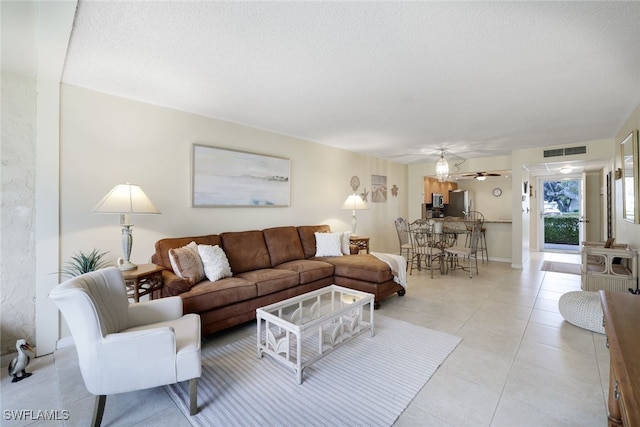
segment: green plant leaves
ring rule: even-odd
[[[96,249],[93,249],[90,253],[86,254],[80,250],[79,254],[75,254],[71,257],[71,261],[67,262],[61,272],[62,275],[68,277],[74,277],[82,274],[100,269],[108,266],[108,261],[104,259],[108,252],[100,252]]]

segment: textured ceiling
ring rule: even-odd
[[[236,2],[79,1],[63,76],[65,83],[242,124],[403,163],[437,160],[439,147],[468,159],[509,154],[513,149],[583,142],[614,137],[640,100],[640,2]]]

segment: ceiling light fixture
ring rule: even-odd
[[[483,181],[486,180],[486,176],[482,175],[480,176],[475,177],[475,179],[479,181]]]
[[[449,167],[448,163],[444,157],[444,149],[441,149],[440,159],[438,161],[436,165],[436,172],[437,178],[439,182],[444,182],[447,180],[449,173]]]
[[[563,167],[559,169],[562,174],[570,174],[568,173],[572,172],[572,168],[568,167]]]

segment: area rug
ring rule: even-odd
[[[548,261],[548,260],[543,262],[541,269],[541,271],[546,271],[562,273],[578,275],[582,274],[581,273],[581,266],[580,264],[552,261]]]
[[[302,384],[298,385],[293,372],[266,356],[257,359],[255,335],[222,347],[202,349],[203,372],[198,384],[198,400],[199,414],[188,416],[188,381],[164,387],[193,426],[391,426],[433,374],[460,342],[461,338],[376,314],[374,338],[366,332],[338,348],[304,370]]]

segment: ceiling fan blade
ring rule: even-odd
[[[476,172],[476,173],[465,174],[462,176],[467,177],[478,177],[497,176],[501,176],[501,174],[495,173],[480,172]]]

